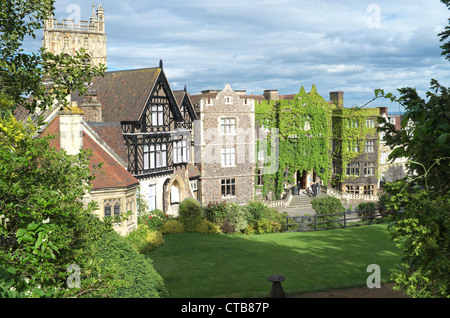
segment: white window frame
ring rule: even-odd
[[[365,152],[368,153],[372,153],[374,152],[375,142],[372,140],[366,140],[365,143]]]
[[[160,126],[164,125],[164,109],[163,105],[153,105],[151,108],[152,125],[155,126]]]
[[[221,133],[225,135],[235,135],[236,133],[236,118],[232,117],[223,117],[225,118],[221,118],[220,124],[221,128]]]
[[[374,176],[375,174],[375,163],[373,162],[365,162],[364,165],[364,176]]]
[[[222,167],[232,167],[236,166],[236,148],[234,147],[223,147],[221,150],[221,163]]]

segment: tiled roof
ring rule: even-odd
[[[124,140],[120,123],[108,123],[100,122],[102,123],[92,122],[87,123],[98,135],[124,162],[128,162],[127,148]]]
[[[104,76],[100,76],[92,78],[92,85],[89,89],[94,89],[97,95],[97,99],[102,105],[102,122],[134,121],[138,120],[158,78],[161,73],[161,68],[146,68],[146,69],[106,72]],[[83,100],[83,96],[79,96],[75,92],[72,96],[72,101],[78,101],[79,106]]]
[[[189,179],[199,177],[201,176],[199,170],[194,164],[190,163],[188,163],[188,175]]]
[[[136,185],[140,182],[133,176],[121,165],[93,139],[83,131],[83,149],[91,149],[92,155],[90,158],[90,163],[89,167],[91,171],[95,176],[95,179],[91,181],[94,190],[114,188],[122,188],[131,187]],[[54,139],[49,144],[58,150],[60,149],[59,128],[59,116],[56,116],[47,126],[43,134],[44,135],[50,134],[58,136]],[[103,164],[99,171],[93,168],[97,166],[101,163]]]

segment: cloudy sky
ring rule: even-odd
[[[265,89],[278,89],[280,94],[297,93],[303,85],[308,92],[314,83],[318,91],[325,99],[329,99],[329,91],[343,90],[345,107],[364,104],[374,96],[374,89],[381,88],[388,92],[398,93],[397,88],[409,86],[415,87],[424,98],[432,77],[445,86],[450,86],[450,64],[441,54],[438,33],[442,31],[450,15],[445,5],[438,0],[267,0],[137,0],[131,1],[105,0],[101,3],[105,11],[108,66],[108,70],[123,70],[158,66],[160,58],[164,63],[164,68],[173,90],[182,89],[185,84],[192,95],[207,89],[222,89],[229,83],[234,90],[245,90],[249,93],[262,94]],[[65,18],[88,20],[92,14],[92,4],[99,5],[98,0],[56,0],[55,17],[60,21]],[[400,111],[399,106],[382,99],[370,104],[372,106],[389,106],[391,111]]]

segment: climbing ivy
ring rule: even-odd
[[[276,198],[280,198],[285,184],[294,183],[294,171],[309,171],[314,170],[326,184],[330,177],[331,159],[330,155],[331,149],[332,125],[331,127],[332,110],[335,106],[327,102],[318,94],[314,85],[308,94],[302,86],[299,92],[292,100],[285,100],[263,101],[255,107],[255,117],[258,125],[267,129],[279,128],[279,157],[277,173],[263,175],[264,181],[261,187],[263,196],[272,192]]]
[[[353,176],[347,176],[346,173],[347,164],[358,157],[365,152],[365,143],[368,138],[377,134],[376,125],[377,121],[375,117],[379,116],[379,110],[376,108],[369,108],[365,109],[359,108],[335,108],[332,112],[332,122],[333,126],[332,133],[332,138],[334,143],[332,155],[333,159],[337,159],[336,162],[339,162],[338,171],[331,182],[333,184],[337,184],[349,179],[358,178]],[[374,148],[378,149],[378,139],[374,139]],[[376,164],[375,176],[380,173]],[[372,125],[368,120],[372,120]]]
[[[281,100],[263,101],[255,106],[255,118],[258,125],[266,129],[279,128],[279,138],[278,169],[275,173],[263,175],[263,184],[258,186],[262,191],[263,197],[272,192],[275,199],[279,199],[284,190],[285,184],[293,184],[295,171],[310,171],[314,170],[325,184],[329,182],[334,185],[356,177],[346,176],[346,168],[348,163],[365,152],[365,142],[368,138],[377,134],[376,126],[379,113],[378,108],[344,108],[328,102],[318,94],[315,85],[308,94],[302,86],[299,93],[289,100]],[[339,163],[333,175],[332,161]],[[378,138],[375,138],[373,148],[378,150]],[[379,177],[378,165],[375,165],[375,175]],[[266,143],[270,156],[270,143]],[[258,153],[261,143],[257,142]],[[374,120],[368,126],[368,119]]]

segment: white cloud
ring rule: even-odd
[[[410,0],[406,2],[381,0],[375,2],[379,9],[379,24],[376,28],[367,21],[376,21],[376,11],[367,11],[373,0],[337,0],[333,1],[279,0],[189,0],[118,1],[117,0],[102,1],[106,16],[108,67],[116,69],[125,69],[157,66],[161,58],[164,62],[165,70],[174,89],[180,89],[186,84],[190,93],[197,93],[206,88],[223,88],[226,83],[230,83],[234,89],[245,89],[260,95],[263,89],[278,89],[281,94],[297,93],[303,84],[308,91],[313,83],[327,100],[329,91],[338,89],[346,91],[345,100],[351,105],[364,103],[371,99],[375,88],[396,88],[406,86],[416,87],[421,91],[428,90],[430,78],[435,78],[448,87],[450,76],[449,64],[440,54],[440,43],[437,35],[447,23],[448,11],[440,1]],[[65,0],[56,0],[56,17],[60,19],[69,17],[66,9],[73,1]],[[92,13],[92,0],[79,0],[82,19],[89,19]]]

